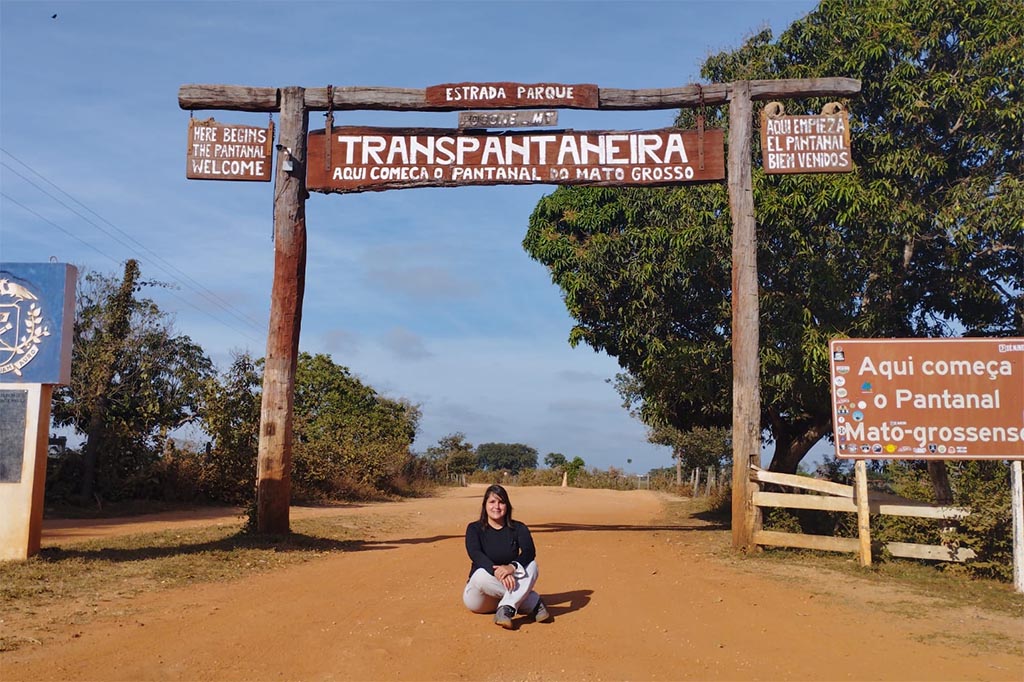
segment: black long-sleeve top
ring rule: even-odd
[[[479,567],[494,575],[494,565],[505,565],[517,562],[524,567],[536,559],[536,551],[529,528],[521,522],[513,522],[498,530],[485,523],[482,528],[479,520],[469,523],[466,530],[466,550],[472,562],[470,576]]]

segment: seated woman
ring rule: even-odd
[[[479,520],[471,522],[466,529],[466,550],[472,562],[470,575],[463,594],[464,605],[475,613],[495,613],[495,623],[507,629],[512,629],[512,618],[518,613],[529,613],[535,621],[544,622],[551,618],[538,593],[533,591],[538,575],[535,547],[528,526],[512,520],[512,507],[507,491],[500,485],[490,485],[484,495]]]

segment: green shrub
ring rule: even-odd
[[[1012,577],[1012,521],[1010,511],[1009,463],[1005,461],[968,461],[946,461],[948,475],[953,495],[953,506],[968,508],[971,515],[959,520],[950,520],[884,515],[871,515],[871,532],[873,543],[902,542],[946,546],[953,550],[960,547],[970,548],[977,557],[964,563],[939,562],[935,565],[939,570],[959,572],[975,577],[1010,581]],[[870,476],[870,486],[875,489],[883,489],[908,499],[935,502],[935,496],[925,463],[916,461],[888,461]],[[839,536],[856,536],[856,514],[802,511],[794,515],[804,532],[819,532]],[[766,515],[765,528],[771,523],[778,529],[787,522],[784,515]]]
[[[524,469],[518,474],[516,484],[526,486],[560,486],[562,479],[562,472],[557,469]]]

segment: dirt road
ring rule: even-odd
[[[939,602],[816,569],[765,569],[765,563],[728,558],[728,531],[694,519],[665,522],[665,498],[656,493],[552,488],[510,488],[516,518],[529,524],[536,540],[541,575],[537,586],[554,617],[549,624],[520,619],[512,632],[495,627],[490,616],[470,614],[460,602],[469,564],[463,546],[464,524],[478,516],[482,486],[445,491],[442,497],[314,513],[381,516],[401,523],[356,551],[328,555],[302,565],[223,584],[209,584],[127,598],[121,612],[55,633],[47,641],[0,655],[0,680],[655,680],[1024,680],[1024,629],[1015,619],[945,607]],[[105,533],[143,530],[136,525],[109,523],[91,528],[49,522],[43,542],[68,542]],[[149,523],[212,523],[222,519],[215,514],[200,521],[178,518]]]

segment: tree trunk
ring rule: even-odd
[[[948,477],[946,462],[942,460],[931,460],[927,462],[927,468],[936,500],[936,504],[946,506],[951,505],[953,501],[953,497]]]
[[[775,439],[775,451],[768,469],[774,472],[795,474],[800,463],[810,450],[831,428],[830,422],[809,424],[805,422],[798,425],[789,425],[773,415],[771,419],[772,423],[772,433]]]
[[[98,333],[102,336],[100,343],[101,348],[89,389],[91,395],[89,424],[83,449],[83,472],[80,489],[80,496],[83,503],[88,502],[94,495],[100,448],[104,435],[109,391],[115,372],[116,359],[121,353],[129,334],[134,289],[140,273],[137,261],[130,259],[125,264],[123,282],[108,305],[109,321],[106,327]]]
[[[682,483],[682,456],[683,454],[681,450],[676,450],[674,453],[676,473],[676,485],[681,487]]]

